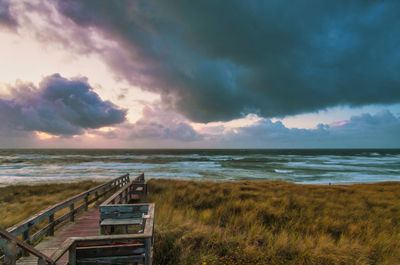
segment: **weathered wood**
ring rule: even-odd
[[[74,208],[74,204],[73,203],[69,205],[70,209],[70,221],[73,222],[74,222],[75,218],[74,217],[75,213]]]
[[[151,238],[147,238],[145,241],[145,265],[150,265],[151,263]]]
[[[114,211],[116,212],[108,213],[102,213],[101,216],[101,220],[108,219],[120,219],[137,218],[141,218],[143,214],[143,212],[124,212]]]
[[[65,208],[78,201],[83,199],[87,196],[96,192],[97,191],[108,188],[110,190],[114,188],[113,185],[118,181],[123,181],[123,183],[129,182],[129,173],[118,178],[108,182],[100,185],[88,191],[84,192],[64,201],[52,206],[25,220],[7,229],[7,231],[16,236],[26,231],[29,227],[33,226],[38,223],[47,218],[51,215]],[[5,241],[0,241],[0,247],[4,242]]]
[[[145,252],[144,244],[117,244],[113,245],[97,246],[84,247],[76,248],[76,256],[78,260],[85,258],[105,257],[118,256],[128,256],[134,254],[141,254]]]
[[[101,206],[99,208],[101,213],[105,213],[124,212],[130,213],[133,212],[147,212],[149,208],[150,204],[146,203],[142,203],[138,204],[117,204],[113,205]]]
[[[24,231],[22,236],[22,240],[28,244],[30,244],[30,233],[29,228],[31,226],[28,226],[28,228]],[[29,254],[29,252],[24,249],[22,252],[23,256],[28,256]]]
[[[68,259],[68,263],[71,265],[75,265],[77,260],[76,259],[76,246],[75,242],[74,242],[69,249]]]
[[[30,244],[34,244],[35,243],[41,238],[47,234],[48,234],[52,226],[52,224],[49,224],[47,225],[40,230],[36,232],[36,233],[32,235],[30,240]]]
[[[54,234],[54,227],[69,218],[75,221],[75,214],[83,209],[87,210],[89,204],[95,201],[101,196],[108,193],[112,190],[118,190],[109,198],[112,198],[111,202],[120,201],[122,204],[102,204],[99,210],[101,218],[100,227],[105,226],[112,226],[143,225],[145,220],[146,229],[144,233],[138,234],[109,235],[103,236],[75,237],[70,238],[63,243],[60,248],[51,255],[51,259],[62,262],[67,262],[65,261],[67,251],[69,259],[68,264],[105,264],[120,263],[130,264],[138,262],[150,265],[152,254],[154,208],[154,204],[126,204],[132,197],[136,191],[140,196],[146,189],[146,185],[144,182],[144,174],[135,178],[134,182],[129,182],[129,175],[125,175],[113,181],[109,182],[109,186],[104,186],[99,190],[81,193],[79,197],[75,197],[49,208],[50,212],[42,211],[33,218],[29,218],[30,222],[21,222],[27,229],[22,231],[28,239],[33,243],[47,234]],[[48,224],[43,228],[33,235],[29,235],[29,228],[38,223],[40,219],[48,218]],[[54,213],[67,207],[71,208],[69,212],[55,220]],[[46,259],[38,258],[38,264],[42,263]],[[14,233],[22,227],[14,227]],[[33,261],[31,258],[26,260],[27,264]],[[91,200],[89,194],[95,194]],[[87,229],[88,226],[84,225],[83,229]]]
[[[101,206],[104,205],[114,204],[116,200],[120,197],[121,193],[125,191],[126,189],[130,187],[130,185],[132,184],[128,183],[111,196],[101,204]]]
[[[148,212],[149,217],[145,219],[145,225],[144,234],[146,234],[153,235],[154,225],[154,212],[155,204],[150,202]]]
[[[64,241],[60,247],[51,255],[51,259],[52,259],[56,262],[67,252],[68,252],[70,248],[74,245],[75,241],[74,239],[70,238],[68,238],[68,239]]]
[[[54,236],[54,214],[53,214],[49,216],[49,223],[50,227],[48,232],[48,236]]]
[[[141,175],[136,178],[131,182],[122,186],[117,192],[106,200],[100,205],[105,205],[114,204],[117,199],[119,199],[119,203],[122,203],[124,197],[126,197],[127,198],[129,193],[127,191],[133,187],[131,186],[142,186],[147,184],[144,184],[144,174],[142,173]]]
[[[16,263],[18,252],[18,248],[16,243],[11,241],[12,242],[9,242],[5,245],[4,250],[5,255],[4,262],[5,265],[15,265]]]
[[[111,225],[113,226],[130,225],[138,225],[142,223],[142,218],[130,218],[128,219],[105,219],[99,224],[102,226],[107,226]]]
[[[84,205],[85,211],[88,211],[88,196],[90,195],[86,195],[84,198]]]
[[[127,242],[131,242],[133,240],[139,240],[147,238],[153,236],[150,234],[121,234],[117,235],[102,235],[98,236],[78,237],[70,237],[77,243],[77,247],[84,246],[89,246],[86,244],[111,244],[115,243],[115,241]]]
[[[77,265],[83,264],[81,265],[108,264],[130,264],[141,263],[141,265],[144,261],[144,256],[142,255],[133,255],[131,256],[110,257],[105,257],[89,259],[84,259],[77,261]]]
[[[54,262],[51,258],[42,253],[31,246],[25,242],[13,236],[12,234],[5,230],[0,228],[0,236],[1,236],[9,241],[14,242],[10,244],[14,244],[22,249],[27,251],[35,256],[44,260],[48,263],[53,264]],[[7,259],[7,255],[6,253],[6,257]]]

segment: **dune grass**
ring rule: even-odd
[[[299,185],[283,182],[226,182],[222,183],[177,181],[171,180],[150,180],[148,200],[156,203],[156,219],[155,264],[335,264],[400,264],[400,182],[390,182],[373,184],[339,185],[329,186],[307,185]]]
[[[50,206],[67,199],[82,192],[102,184],[98,182],[86,181],[77,183],[48,184],[38,185],[19,185],[3,187],[0,188],[0,227],[5,228],[9,227],[25,219]]]
[[[328,265],[333,264],[400,264],[400,182],[392,182],[368,184],[321,186],[315,185],[299,185],[283,182],[197,182],[166,180],[149,180],[148,185],[149,194],[146,201],[156,202],[155,251],[153,264],[324,264]],[[13,186],[0,188],[0,227],[8,227],[30,216],[38,211],[100,184],[95,182],[80,182],[82,183],[41,185],[35,186]]]

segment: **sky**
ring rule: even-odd
[[[118,1],[98,0],[0,0],[0,148],[400,148],[400,1],[356,0],[317,1],[313,0],[293,1],[258,0],[236,1],[122,0]]]

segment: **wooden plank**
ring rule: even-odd
[[[76,264],[77,259],[76,258],[76,250],[75,243],[76,245],[75,241],[69,249],[68,260],[68,264],[72,265]]]
[[[33,245],[42,237],[47,234],[47,233],[50,229],[52,226],[52,224],[49,224],[47,225],[40,230],[34,234],[32,236],[30,240],[30,243]]]
[[[151,265],[151,239],[149,238],[145,240],[145,265]]]
[[[12,234],[5,230],[0,228],[0,235],[4,238],[10,241],[15,242],[15,244],[21,248],[27,251],[35,256],[44,260],[49,263],[53,264],[54,262],[51,258],[42,253],[23,241],[13,236]]]
[[[121,219],[138,218],[142,218],[143,212],[133,212],[129,213],[121,212],[115,212],[111,213],[101,213],[100,219],[102,220],[107,219]]]
[[[152,236],[151,237],[153,236],[154,226],[154,213],[155,205],[154,203],[150,203],[148,212],[149,218],[146,218],[145,223],[145,225],[144,234],[148,234]]]
[[[131,183],[129,183],[127,184],[121,188],[115,193],[102,203],[101,206],[103,206],[108,205],[112,203],[112,201],[114,201],[126,190],[130,187]]]
[[[56,262],[67,252],[68,252],[71,247],[74,243],[74,240],[70,238],[67,239],[67,240],[63,242],[61,246],[51,255],[51,258]]]
[[[137,183],[135,183],[135,181],[137,179],[143,178],[143,182],[144,180],[144,175],[142,172],[142,174],[138,176],[134,181],[130,182],[129,183],[129,179],[128,182],[126,182],[122,183],[122,188],[120,189],[113,195],[101,204],[102,205],[108,205],[113,203],[116,199],[117,198],[121,196],[121,200],[120,201],[122,200],[122,193],[130,189],[132,185],[137,185]]]
[[[102,221],[101,221],[100,225],[103,226],[111,225],[115,226],[122,225],[138,225],[142,223],[142,218],[137,218],[135,219],[132,218],[128,219],[106,219]]]
[[[100,185],[88,191],[83,192],[71,198],[59,203],[49,207],[46,209],[41,211],[35,215],[11,227],[6,230],[15,236],[19,235],[25,231],[30,227],[40,222],[51,215],[58,211],[63,209],[80,200],[84,200],[85,196],[87,196],[97,191],[112,185],[117,181],[123,179],[129,179],[129,173],[118,178],[108,182]]]
[[[78,248],[91,247],[96,247],[100,245],[105,246],[110,245],[108,246],[113,246],[117,244],[121,245],[122,244],[131,244],[131,245],[135,244],[139,244],[144,245],[145,239],[146,238],[138,238],[132,239],[134,238],[128,238],[130,239],[111,240],[90,241],[76,241],[77,246]]]
[[[143,263],[144,261],[144,256],[142,255],[134,255],[130,256],[110,257],[105,257],[89,259],[85,259],[77,260],[77,265],[83,264],[81,265],[108,264],[126,264]]]
[[[120,204],[114,205],[100,206],[99,208],[101,213],[105,213],[124,212],[128,212],[126,213],[133,212],[147,212],[150,204],[146,203],[147,204]]]
[[[133,240],[139,240],[151,237],[151,234],[147,234],[143,233],[144,234],[128,234],[108,235],[93,236],[81,237],[70,237],[73,239],[77,242],[77,246],[85,246],[85,243],[91,242],[95,242],[96,244],[100,244],[103,242],[111,242],[115,243],[115,241],[122,241],[122,243],[125,239],[126,241]],[[81,242],[86,242],[84,243]]]
[[[153,236],[154,204],[120,204],[116,205],[109,205],[102,207],[97,212],[97,219],[100,212],[103,217],[110,217],[114,218],[109,225],[121,225],[140,224],[141,219],[143,213],[147,214],[146,223],[151,229],[148,229],[141,234],[134,234],[89,236],[77,237],[74,235],[93,235],[93,224],[98,227],[99,223],[99,219],[94,220],[89,224],[80,225],[72,224],[71,229],[62,236],[75,236],[64,242],[57,251],[53,246],[59,245],[63,241],[51,241],[47,245],[47,249],[53,248],[48,254],[53,253],[52,258],[62,263],[67,261],[67,252],[72,252],[68,255],[71,259],[72,264],[77,256],[76,264],[108,264],[116,262],[120,259],[121,263],[125,258],[125,263],[144,262],[144,255],[139,255],[137,261],[127,260],[125,255],[133,256],[128,247],[115,248],[116,244],[127,243],[137,247],[131,250],[142,253],[146,250],[150,251],[146,256],[151,258]],[[120,186],[124,186],[113,194],[114,198],[119,198],[123,201],[130,199],[135,189],[145,191],[146,184],[141,183],[136,185],[126,185],[133,183],[129,181],[129,175],[124,175],[110,182],[109,186],[103,188],[93,192],[99,197],[99,190],[104,191],[101,196],[108,193],[112,190],[116,190]],[[83,197],[73,203],[81,201],[85,202],[76,208],[72,208],[72,211],[62,216],[56,220],[52,219],[47,226],[42,229],[32,236],[32,241],[42,237],[50,229],[51,224],[56,225],[60,223],[72,215],[86,208],[86,206],[95,201],[96,198],[88,200],[89,193],[85,192]],[[87,253],[85,257],[89,258],[90,255],[102,255],[106,252],[112,255],[120,255],[116,257],[105,257],[99,261],[97,256],[95,260],[89,260],[85,258],[84,263],[80,263],[79,252],[81,247],[86,248]],[[96,249],[100,246],[109,250],[100,251],[92,249]],[[136,221],[120,219],[128,216],[131,220],[133,216]],[[80,218],[77,215],[76,222],[78,223]],[[78,249],[78,253],[75,252],[75,245]],[[36,223],[32,222],[28,225],[32,226]],[[117,252],[113,254],[111,250]],[[91,208],[90,212],[95,209]],[[68,207],[70,204],[64,207]],[[59,206],[60,204],[54,205]]]
[[[124,245],[118,244],[120,245],[92,246],[90,247],[76,248],[76,254],[77,260],[84,258],[106,257],[119,256],[128,256],[134,254],[141,254],[145,252],[144,244],[128,244]]]

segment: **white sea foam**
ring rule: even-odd
[[[292,173],[295,171],[293,170],[289,170],[279,169],[275,169],[273,170],[277,173]]]
[[[390,180],[400,181],[400,154],[375,155],[370,152],[359,155],[328,155],[324,154],[316,155],[254,153],[250,154],[237,153],[221,154],[194,153],[176,155],[172,154],[121,154],[111,155],[98,153],[94,155],[87,153],[60,155],[36,154],[8,154],[2,153],[0,167],[0,185],[16,183],[30,183],[64,181],[75,181],[85,179],[109,179],[125,173],[137,174],[144,171],[148,178],[164,178],[223,181],[224,180],[242,180],[251,179],[284,180],[301,183],[313,183],[317,184],[371,182]],[[40,164],[42,158],[45,164]]]

